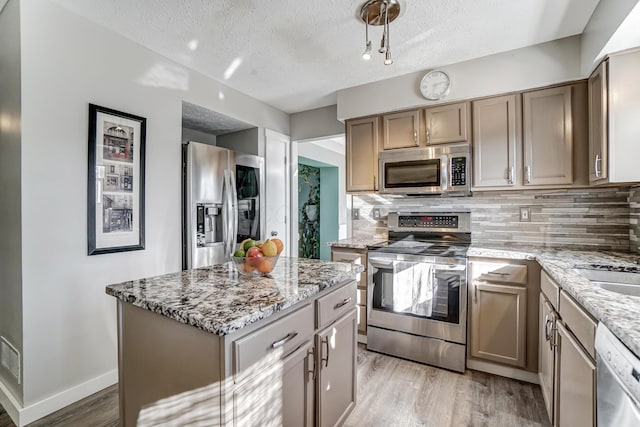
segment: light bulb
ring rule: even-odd
[[[393,64],[393,59],[392,61],[390,50],[387,50],[386,53],[384,63],[385,65],[389,65]]]
[[[365,51],[362,54],[362,58],[365,60],[370,60],[371,58],[372,46],[371,41],[368,41],[366,45]]]

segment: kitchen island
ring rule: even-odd
[[[354,280],[362,266],[313,260],[281,257],[270,277],[251,278],[239,276],[232,263],[174,273],[107,286],[106,292],[118,299],[120,415],[122,426],[135,425],[141,408],[145,407],[140,416],[143,424],[169,419],[182,423],[206,417],[206,425],[334,425],[343,421],[355,405],[356,287]]]

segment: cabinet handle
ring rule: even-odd
[[[595,178],[599,178],[600,176],[600,172],[598,166],[599,162],[601,162],[601,158],[600,158],[599,154],[596,154],[594,162],[594,172]]]
[[[510,166],[508,170],[508,183],[510,184],[514,184],[514,174],[515,170],[513,166]]]
[[[283,338],[279,340],[272,343],[271,347],[274,349],[281,347],[286,343],[294,338],[298,335],[298,334],[297,330],[293,332],[288,334]]]
[[[351,297],[344,299],[342,302],[335,304],[334,309],[335,310],[340,308],[346,305],[350,302],[351,302],[352,298],[353,297]]]
[[[414,141],[414,145],[417,146],[419,145],[418,138],[418,131],[416,130],[413,131]]]
[[[477,296],[478,288],[477,284],[474,284],[474,302],[477,303],[478,298]]]
[[[426,129],[426,144],[429,145],[430,145],[430,129],[428,126]]]
[[[328,367],[329,361],[330,351],[329,338],[328,336],[324,338],[323,337],[321,345],[326,343],[327,350],[326,355],[326,360],[325,358],[321,358],[321,362],[325,362],[325,367]]]
[[[312,368],[307,372],[312,375],[311,376],[313,381],[315,381],[317,374],[316,364],[315,359],[315,352],[314,348],[312,348],[307,351],[308,358],[311,362],[309,363],[313,363]]]
[[[550,318],[548,314],[547,314],[545,318],[545,339],[550,342],[549,343],[551,352],[555,346],[556,348],[556,344],[553,339],[553,333],[557,328],[553,328],[553,319]]]
[[[486,274],[488,274],[493,275],[504,276],[508,276],[511,274],[507,273],[503,273],[491,271]]]
[[[525,165],[525,172],[526,178],[525,176],[526,182],[526,183],[530,183],[531,181],[531,168],[528,164],[526,167]]]

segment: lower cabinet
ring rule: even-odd
[[[524,367],[526,363],[526,333],[527,289],[523,287],[484,283],[475,283],[474,293],[471,305],[471,356],[478,358],[485,359],[513,366]]]
[[[595,393],[596,369],[595,365],[572,334],[559,322],[557,326],[557,346],[558,368],[556,414],[556,426],[560,427],[583,426],[595,426]]]
[[[556,319],[555,312],[552,306],[541,292],[540,297],[539,324],[539,380],[544,401],[550,421],[553,422],[553,416],[555,408],[554,403],[554,389],[556,345],[553,339]]]
[[[314,409],[315,395],[315,373],[314,346],[312,340],[308,342],[286,358],[283,363],[282,390],[282,425],[286,427],[307,427],[314,426],[315,413]]]
[[[356,321],[356,309],[352,311],[316,334],[316,347],[318,355],[317,362],[317,398],[318,404],[317,425],[322,427],[342,424],[355,405],[356,399],[356,332],[357,328]]]

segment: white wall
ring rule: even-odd
[[[20,44],[20,13],[18,0],[10,0],[0,12],[0,68],[2,75],[0,79],[0,293],[0,335],[4,337],[21,352],[23,347],[21,277],[21,238],[20,221],[21,211],[20,154],[21,134],[20,123],[21,119]],[[20,405],[22,401],[22,387],[8,371],[0,365],[0,379]]]
[[[291,114],[290,119],[291,140],[295,141],[319,138],[343,134],[345,130],[344,124],[337,120],[337,104],[324,107]]]
[[[107,284],[179,270],[181,265],[180,208],[180,159],[182,100],[187,101],[241,120],[285,133],[289,131],[288,115],[173,62],[47,1],[37,2],[23,1],[22,6],[22,85],[23,131],[22,183],[24,338],[24,406],[41,404],[41,409],[67,405],[69,398],[85,395],[115,380],[117,347],[115,299],[105,295],[104,289]],[[146,250],[87,257],[86,219],[88,106],[90,102],[147,118],[146,155]]]
[[[583,32],[581,44],[581,68],[584,75],[589,75],[604,56],[612,51],[603,50],[611,38],[616,32],[635,5],[639,3],[638,0],[600,0],[600,1],[585,28]],[[635,23],[636,29],[639,23]]]
[[[341,120],[415,107],[497,94],[543,86],[555,83],[583,78],[580,65],[580,36],[574,36],[567,38],[445,66],[438,67],[448,73],[452,81],[450,95],[443,101],[428,101],[421,96],[418,88],[421,79],[428,70],[338,91],[337,96],[337,119]]]
[[[182,128],[182,138],[181,140],[183,144],[190,141],[199,142],[212,145],[216,145],[216,135],[211,134],[191,129],[186,128]]]

